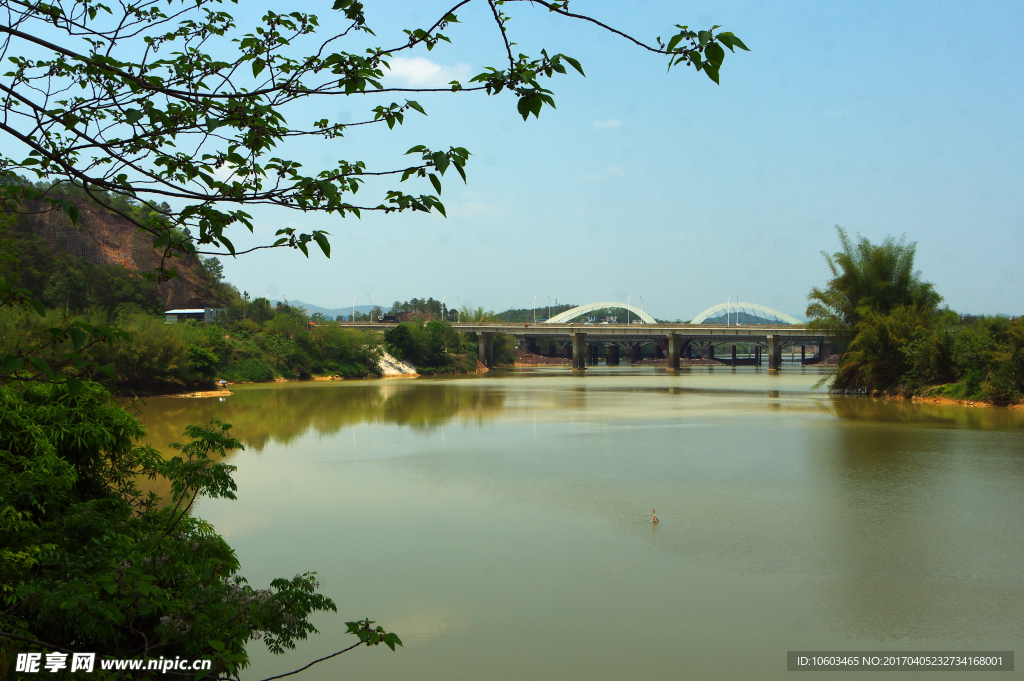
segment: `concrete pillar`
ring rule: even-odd
[[[636,362],[641,360],[641,352],[639,344],[634,344],[630,346],[630,355],[631,363]]]
[[[494,334],[490,332],[478,332],[478,357],[480,362],[489,367],[493,367],[493,338]]]
[[[577,369],[586,369],[587,357],[586,333],[573,333],[571,337],[572,339],[572,353],[573,367]]]
[[[713,344],[709,344],[708,351],[708,359],[711,360],[715,360],[715,347]]]
[[[771,370],[780,370],[782,361],[781,343],[779,337],[771,334],[769,334],[767,339],[768,341],[768,368]]]
[[[829,345],[827,341],[822,341],[820,345],[819,352],[820,360],[825,361],[830,353]]]
[[[567,344],[562,347],[562,357],[565,359],[572,359],[572,348],[571,344]]]
[[[690,359],[692,351],[691,341],[692,340],[688,339],[682,342],[681,354],[682,358],[686,359]]]
[[[599,351],[600,349],[598,345],[590,345],[587,349],[587,356],[589,365],[594,366],[599,364]]]
[[[804,365],[806,362],[806,346],[802,344],[801,347],[801,365]]]
[[[656,359],[662,359],[666,358],[666,348],[662,343],[668,344],[664,341],[657,341],[655,344],[655,355],[654,355]]]
[[[678,369],[680,366],[680,335],[673,333],[668,333],[668,367],[671,369]]]
[[[527,341],[527,349],[529,353],[535,354],[539,354],[539,351],[536,338],[528,338]]]
[[[611,366],[615,366],[620,364],[619,354],[620,356],[620,348],[618,344],[612,344],[608,346],[607,365]]]
[[[737,352],[736,345],[735,343],[731,345],[731,365],[735,367],[737,364]]]

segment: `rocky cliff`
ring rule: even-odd
[[[54,254],[63,251],[94,264],[115,265],[140,273],[152,272],[159,266],[161,255],[152,248],[152,236],[140,230],[129,221],[92,202],[82,199],[72,198],[81,211],[78,225],[72,223],[64,212],[57,210],[47,210],[48,206],[33,202],[24,206],[25,212],[19,216],[16,228],[22,238],[30,234],[40,237]],[[219,307],[227,304],[222,287],[204,276],[197,256],[172,259],[167,266],[177,270],[179,277],[157,285],[156,290],[166,309],[182,307]]]

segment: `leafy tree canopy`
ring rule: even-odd
[[[53,3],[0,0],[8,22],[0,27],[0,57],[11,65],[0,84],[3,106],[1,172],[32,172],[49,184],[71,184],[151,233],[166,257],[156,276],[174,276],[165,259],[181,253],[236,254],[228,228],[239,225],[253,230],[249,204],[358,216],[365,211],[443,211],[441,177],[452,168],[464,179],[470,152],[462,147],[434,148],[415,143],[406,154],[411,160],[340,160],[335,167],[309,171],[282,149],[290,138],[337,139],[365,126],[402,124],[410,112],[427,113],[409,94],[417,92],[480,93],[511,96],[524,119],[556,105],[547,80],[570,69],[584,74],[580,62],[561,53],[519,54],[509,28],[510,6],[528,0],[460,0],[425,28],[410,28],[393,44],[364,48],[367,40],[376,40],[358,0],[335,0],[324,40],[317,15],[268,11],[255,25],[241,26],[219,0],[156,0],[103,4],[89,0]],[[506,60],[463,82],[453,81],[448,88],[395,88],[385,81],[391,57],[452,41],[458,12],[473,2],[487,2]],[[596,19],[570,11],[568,0],[530,0],[527,7],[612,32],[675,65],[691,65],[717,83],[726,50],[748,49],[738,37],[715,26],[699,31],[678,24],[668,40],[640,41]],[[327,118],[289,122],[284,114],[298,102],[337,111],[337,96],[366,100],[365,119],[347,123]],[[7,184],[0,187],[8,210],[26,199],[42,199],[77,219],[78,208],[71,199],[49,195],[35,185]],[[328,233],[283,227],[269,242],[252,248],[293,247],[305,253],[314,241],[329,258]],[[428,180],[434,193],[406,193],[396,185],[415,178]],[[374,198],[357,202],[355,194],[372,179]],[[125,210],[124,199],[141,204],[142,210]]]
[[[862,236],[853,241],[842,227],[835,226],[843,249],[832,255],[822,252],[832,274],[832,278],[823,290],[815,286],[808,296],[810,303],[806,312],[811,321],[811,327],[835,331],[848,339],[852,338],[857,324],[869,313],[887,314],[901,306],[916,307],[927,315],[934,313],[942,299],[931,283],[922,281],[920,272],[913,270],[917,244],[888,237],[880,244],[873,244]]]

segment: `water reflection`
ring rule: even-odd
[[[841,418],[890,423],[914,423],[986,429],[1024,429],[1024,410],[1004,408],[980,408],[915,402],[903,399],[878,399],[858,397],[835,397],[827,404],[832,412]]]
[[[386,671],[375,668],[379,655],[345,661],[346,671],[375,678],[622,678],[654,659],[659,667],[648,678],[788,678],[778,665],[785,649],[867,649],[878,642],[954,648],[1014,647],[1024,626],[1024,412],[831,397],[811,389],[817,375],[740,371],[634,374],[496,374],[485,379],[245,386],[226,400],[150,400],[141,410],[155,444],[178,439],[183,425],[215,417],[230,422],[251,451],[237,454],[239,502],[205,501],[199,513],[228,535],[254,579],[316,568],[343,609],[371,613],[408,638],[410,655],[388,658]],[[753,653],[734,657],[725,647],[741,639]],[[274,660],[259,657],[260,679],[277,671]],[[321,627],[327,640],[344,631],[329,623]],[[335,678],[329,669],[311,679]],[[650,523],[652,505],[662,522]]]
[[[226,400],[158,398],[136,405],[152,443],[162,446],[181,438],[181,430],[185,424],[206,422],[213,418],[233,424],[233,433],[247,448],[260,452],[271,442],[289,444],[311,429],[322,435],[333,434],[346,427],[365,422],[391,424],[428,431],[456,418],[462,421],[484,423],[506,407],[506,392],[482,386],[409,381],[379,381],[341,385],[334,384],[294,383],[271,386],[242,386]]]

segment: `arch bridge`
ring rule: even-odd
[[[604,309],[625,309],[644,323],[649,324],[658,324],[655,319],[641,310],[633,306],[616,302],[597,302],[576,307],[561,313],[543,322],[548,324],[567,323],[589,312]]]
[[[731,347],[731,360],[722,360],[733,365],[766,361],[768,369],[779,370],[782,364],[782,349],[786,346],[817,346],[819,359],[827,356],[828,344],[834,336],[827,332],[808,329],[805,325],[775,324],[750,325],[645,323],[626,324],[544,323],[535,324],[482,322],[478,323],[456,323],[452,325],[457,331],[477,334],[480,361],[489,366],[493,365],[493,340],[496,333],[512,335],[528,347],[542,340],[555,341],[566,346],[574,368],[583,369],[595,363],[597,351],[606,345],[610,364],[618,364],[619,350],[653,344],[668,361],[668,368],[679,368],[680,360],[707,352],[714,359],[714,347],[725,345]],[[396,323],[340,323],[340,327],[367,330],[381,330],[393,327]],[[744,345],[753,350],[754,357],[749,360],[740,359],[737,355],[736,345]]]

